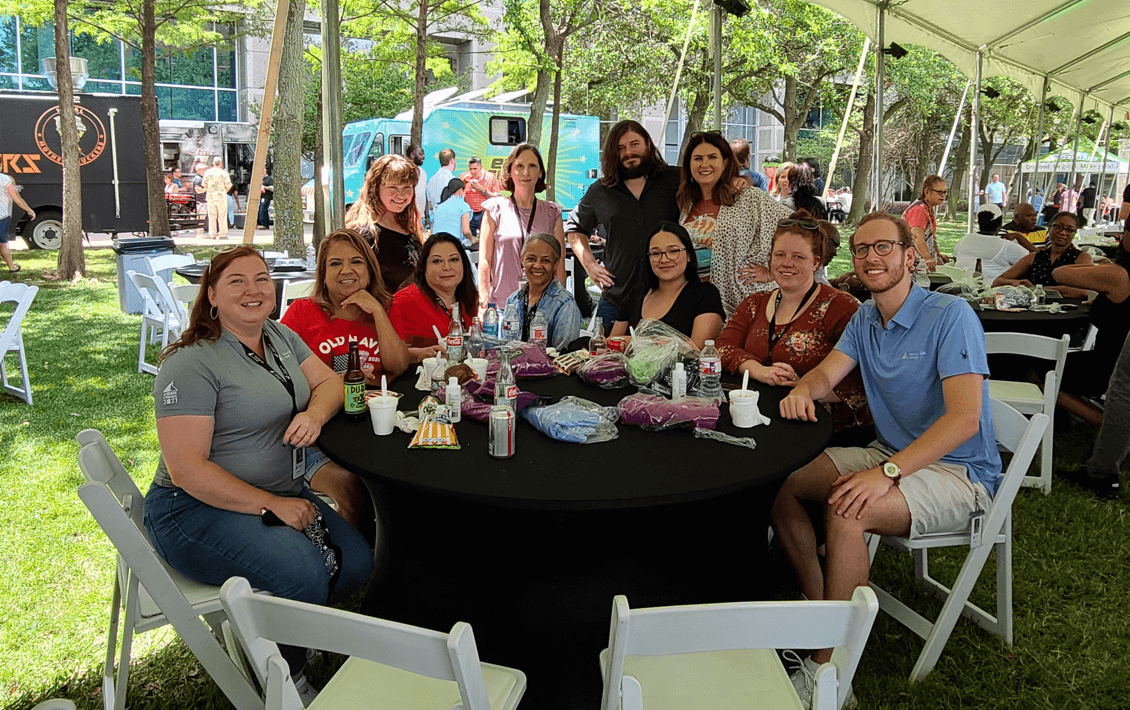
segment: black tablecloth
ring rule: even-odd
[[[1062,299],[1061,303],[1075,308],[1059,313],[1028,311],[1010,312],[987,309],[976,312],[985,332],[1020,332],[1058,338],[1065,334],[1073,334],[1086,328],[1088,324],[1089,314],[1089,306],[1081,301],[1073,299]]]
[[[277,318],[282,309],[282,293],[281,284],[288,281],[315,279],[316,271],[307,271],[272,271],[270,274],[276,288],[276,308],[271,317]],[[175,272],[193,284],[198,284],[203,274],[206,264],[196,263],[177,268]]]

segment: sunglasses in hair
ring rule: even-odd
[[[818,222],[807,220],[801,220],[789,218],[778,220],[777,227],[791,227],[796,226],[809,231],[818,231],[820,226]]]

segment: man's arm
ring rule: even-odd
[[[11,200],[28,214],[29,219],[35,219],[36,213],[21,196],[15,184],[12,184],[7,187],[7,193]]]
[[[590,248],[588,239],[598,222],[593,202],[592,191],[597,186],[595,182],[585,193],[571,214],[565,227],[567,240],[575,256],[593,280],[602,290],[614,284],[613,276],[605,267],[597,262]]]
[[[817,418],[815,401],[825,398],[857,365],[856,360],[839,350],[833,349],[819,365],[804,376],[797,384],[789,395],[780,402],[780,415],[787,419],[798,419],[816,422]]]
[[[1106,294],[1111,300],[1120,303],[1130,296],[1130,280],[1125,269],[1113,264],[1102,264],[1089,266],[1077,265],[1064,266],[1054,269],[1052,273],[1053,278],[1061,285],[1100,292]]]

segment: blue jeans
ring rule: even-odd
[[[619,309],[616,305],[612,304],[605,298],[601,298],[599,301],[595,311],[595,315],[601,318],[604,333],[607,337],[618,316]]]
[[[469,221],[469,227],[473,236],[478,236],[480,232],[484,211],[480,211],[476,212],[472,212]]]

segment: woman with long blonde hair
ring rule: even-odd
[[[345,226],[359,232],[370,244],[377,257],[383,281],[390,291],[395,292],[412,282],[423,239],[418,210],[415,203],[415,190],[420,169],[404,156],[390,154],[378,158],[368,170],[359,197],[346,214]]]

